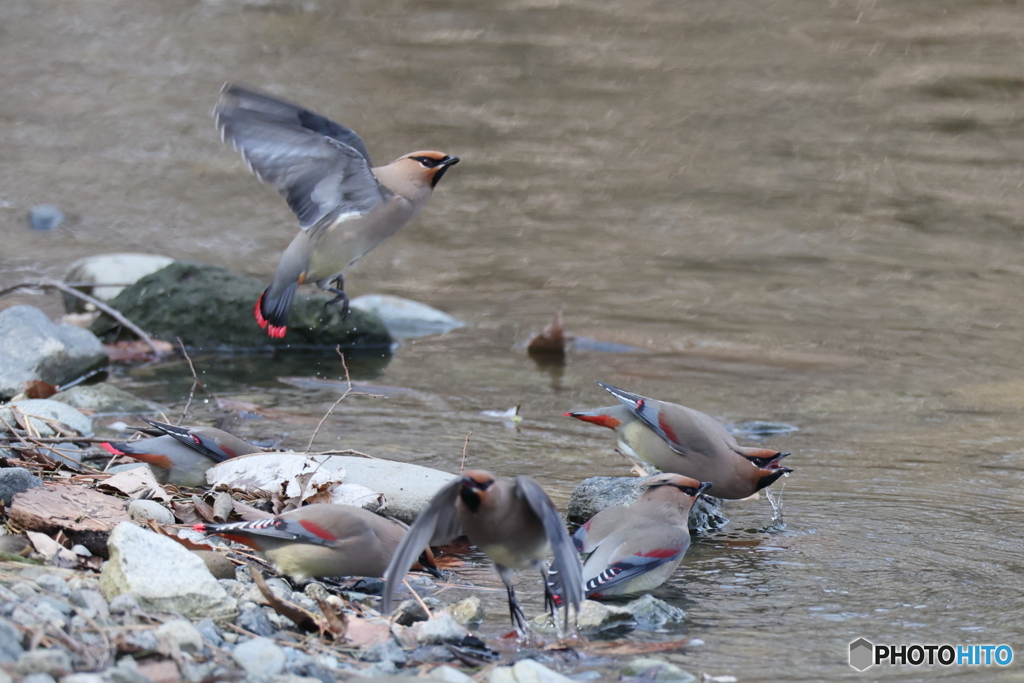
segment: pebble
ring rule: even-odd
[[[410,599],[399,604],[394,613],[394,622],[404,626],[411,626],[413,623],[425,621],[429,618],[426,611],[418,601]]]
[[[43,673],[59,678],[72,672],[72,665],[70,655],[62,649],[53,648],[49,649],[38,649],[23,653],[17,660],[16,672],[25,677],[30,674]]]
[[[235,625],[258,636],[270,636],[275,633],[275,629],[266,613],[258,607],[254,607],[243,610],[235,620]]]
[[[155,630],[156,637],[163,643],[174,643],[182,652],[193,653],[201,652],[204,647],[204,638],[197,628],[190,621],[178,619],[165,622]]]
[[[17,661],[24,651],[21,643],[22,637],[22,632],[15,625],[4,619],[0,619],[0,663]]]
[[[637,627],[646,630],[660,629],[667,624],[682,623],[685,619],[686,615],[685,611],[649,594],[645,594],[623,606],[624,609],[630,612],[637,623]]]
[[[135,597],[127,593],[122,593],[109,601],[109,613],[115,615],[128,615],[133,614],[141,609],[139,604]]]
[[[286,656],[283,649],[267,638],[258,637],[246,641],[237,645],[233,653],[236,663],[246,671],[248,680],[253,682],[260,681],[266,681],[282,672],[286,661]]]
[[[648,681],[680,681],[684,683],[691,683],[697,680],[696,676],[671,663],[652,657],[635,658],[623,667],[620,672],[623,677],[642,677]]]
[[[129,504],[127,512],[130,518],[136,521],[144,522],[148,520],[152,520],[159,524],[174,524],[175,520],[174,515],[166,508],[155,500],[141,499],[136,499]]]
[[[408,657],[404,650],[392,639],[391,638],[375,645],[361,655],[360,660],[371,662],[391,662],[397,665],[403,665],[408,662]]]
[[[54,205],[46,204],[33,206],[27,217],[30,226],[32,230],[42,232],[48,232],[53,230],[60,226],[65,219],[63,212]]]
[[[419,624],[416,634],[416,642],[421,645],[428,645],[448,643],[458,643],[470,633],[447,612],[441,612],[440,614],[429,620]]]
[[[572,683],[570,679],[530,659],[521,659],[511,666],[501,666],[493,669],[488,679],[489,683]]]
[[[475,683],[475,679],[450,666],[442,665],[431,670],[430,675],[432,679],[446,683]]]
[[[63,597],[69,596],[70,590],[65,579],[61,574],[53,572],[49,572],[39,575],[35,580],[39,587],[45,590]]]
[[[72,591],[69,596],[70,602],[80,608],[90,618],[95,619],[106,620],[110,615],[110,611],[106,601],[98,590],[80,588]]]
[[[195,624],[196,629],[201,635],[203,639],[208,645],[219,648],[223,647],[224,640],[219,630],[212,619],[207,618],[201,620]]]
[[[449,611],[455,620],[460,624],[464,626],[476,625],[483,621],[484,613],[480,599],[476,596],[471,596],[449,607]]]
[[[20,683],[57,683],[54,677],[46,673],[34,673],[27,675],[21,679]]]
[[[11,506],[14,495],[35,487],[39,487],[43,485],[41,480],[24,468],[16,467],[11,468],[0,468],[0,498],[7,507]]]

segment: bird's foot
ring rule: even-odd
[[[343,288],[343,283],[335,279],[334,284],[342,285],[342,287],[331,287],[326,290],[336,296],[326,303],[324,308],[342,302],[341,321],[345,320],[350,310],[350,305],[349,298]]]

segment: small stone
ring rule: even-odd
[[[223,645],[224,641],[218,628],[212,619],[207,618],[200,621],[195,624],[195,628],[201,635],[203,639],[208,645],[219,648]]]
[[[200,550],[192,551],[203,560],[212,575],[220,581],[226,580],[230,580],[234,583],[234,569],[235,565],[222,553],[214,551]]]
[[[16,661],[24,652],[21,642],[22,640],[22,632],[13,624],[3,619],[0,619],[0,663]]]
[[[266,681],[282,672],[286,661],[286,655],[282,648],[269,639],[258,637],[242,642],[234,648],[233,656],[237,664],[246,671],[249,682]]]
[[[18,659],[16,667],[17,673],[23,675],[38,673],[44,673],[59,678],[72,672],[72,665],[70,655],[64,650],[54,648],[50,649],[38,649],[23,653]]]
[[[11,468],[0,468],[0,498],[7,507],[11,506],[14,495],[35,487],[40,487],[43,485],[41,480],[26,469],[18,467]]]
[[[109,616],[109,608],[107,602],[99,591],[91,589],[78,589],[71,592],[69,599],[71,603],[80,607],[85,614],[91,618],[95,619],[106,620]]]
[[[74,673],[60,679],[59,683],[107,683],[102,675],[95,673]]]
[[[480,599],[476,596],[471,596],[447,608],[455,620],[461,625],[466,626],[478,624],[484,620],[484,613]]]
[[[393,638],[389,638],[386,640],[378,643],[363,653],[360,657],[361,661],[374,662],[391,662],[397,665],[403,665],[407,663],[409,657]]]
[[[54,677],[46,673],[34,673],[27,675],[21,679],[20,683],[57,683]]]
[[[620,672],[623,677],[642,677],[646,680],[665,681],[681,681],[685,683],[691,683],[698,680],[695,676],[675,665],[656,658],[644,657],[634,659],[623,667]]]
[[[51,400],[63,402],[77,409],[85,411],[92,415],[157,414],[168,409],[160,404],[139,398],[127,392],[107,383],[88,385],[79,385],[55,394]]]
[[[12,585],[10,590],[23,600],[28,600],[35,597],[39,594],[35,587],[26,582],[19,582]]]
[[[36,578],[36,583],[43,589],[60,596],[65,597],[69,595],[70,591],[63,575],[52,572],[47,572]]]
[[[622,607],[631,613],[639,628],[646,630],[658,629],[667,624],[683,623],[686,615],[685,611],[649,594],[645,594]]]
[[[127,593],[123,593],[113,598],[109,603],[109,613],[113,615],[129,615],[140,611],[141,607],[135,597]]]
[[[521,659],[511,666],[504,666],[493,669],[488,679],[489,683],[572,683],[570,679],[530,659]]]
[[[203,635],[187,620],[171,620],[158,627],[155,632],[156,637],[162,642],[174,643],[182,652],[193,653],[202,652],[204,645]]]
[[[0,408],[0,416],[9,424],[15,424],[12,409],[17,408],[38,432],[40,436],[47,437],[57,436],[57,432],[50,423],[55,423],[63,425],[84,436],[92,436],[93,432],[91,419],[72,407],[64,403],[50,399],[26,399],[10,403]],[[0,433],[6,429],[0,422]]]
[[[430,677],[435,680],[445,683],[475,683],[475,679],[450,666],[442,665],[434,668],[430,672]]]
[[[66,283],[83,284],[78,289],[101,301],[109,301],[118,295],[125,287],[117,285],[129,285],[137,282],[140,278],[158,271],[174,261],[170,257],[150,254],[128,253],[111,253],[86,257],[72,263],[64,277]],[[69,312],[81,312],[95,310],[92,305],[77,297],[64,293],[63,297],[65,310]]]
[[[365,311],[380,316],[391,335],[398,338],[410,338],[443,333],[464,326],[465,323],[439,310],[412,300],[389,295],[370,295],[360,296],[352,300],[350,305],[354,309]]]
[[[241,612],[235,621],[235,625],[258,636],[270,636],[274,634],[276,630],[263,610],[258,607],[254,607]]]
[[[62,211],[54,205],[46,204],[33,206],[27,217],[30,226],[32,230],[42,232],[48,232],[53,230],[60,226],[64,221],[65,217]]]
[[[410,626],[414,623],[428,620],[428,615],[426,611],[417,600],[406,600],[399,604],[394,613],[394,621],[399,624],[405,626]]]
[[[578,629],[582,632],[589,632],[603,630],[610,628],[634,624],[632,613],[623,608],[605,604],[592,600],[585,600],[579,612],[577,619]]]
[[[174,515],[169,510],[159,503],[154,500],[142,499],[135,499],[128,506],[128,514],[130,518],[136,521],[144,522],[148,520],[152,520],[159,524],[173,525],[175,521]]]
[[[440,663],[453,661],[455,658],[447,647],[440,645],[428,645],[417,647],[407,655],[412,663]]]
[[[121,632],[121,638],[123,643],[130,649],[138,650],[157,651],[161,645],[153,630],[146,629],[144,630],[129,630]]]
[[[85,546],[80,544],[75,544],[71,549],[73,553],[82,557],[91,557],[92,553]]]
[[[433,618],[419,624],[416,634],[416,642],[421,645],[428,645],[448,643],[457,643],[470,633],[447,612],[443,612]]]

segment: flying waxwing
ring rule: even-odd
[[[382,577],[386,568],[408,527],[399,521],[377,515],[361,508],[338,504],[313,504],[270,518],[253,521],[222,524],[195,524],[193,528],[202,533],[219,535],[262,552],[281,572],[299,580],[315,577],[355,576]],[[433,555],[423,545],[412,557],[436,575],[440,575],[433,561]]]
[[[598,382],[604,388],[620,401],[621,405],[589,411],[564,413],[565,415],[613,429],[618,437],[618,448],[623,453],[651,463],[663,471],[676,473],[714,484],[714,496],[726,499],[743,499],[770,485],[784,475],[793,471],[779,462],[790,454],[768,449],[740,446],[732,435],[719,423],[709,416],[684,406],[647,398]]]
[[[586,597],[607,597],[649,591],[664,583],[679,565],[690,544],[688,521],[690,509],[699,495],[712,486],[710,482],[702,482],[677,474],[661,474],[648,478],[641,486],[645,489],[639,499],[628,506],[616,506],[601,511],[578,529],[572,538],[579,551],[588,556],[583,565]]]
[[[386,614],[392,610],[392,596],[421,548],[426,545],[444,544],[463,534],[495,563],[495,567],[507,590],[512,623],[521,634],[527,631],[527,621],[515,596],[513,581],[515,570],[532,569],[540,571],[545,587],[545,604],[553,618],[558,605],[565,605],[567,625],[569,606],[578,611],[583,598],[583,583],[579,559],[556,508],[542,488],[531,477],[519,476],[514,480],[496,478],[490,472],[470,469],[442,488],[412,524],[386,571],[382,610]],[[554,556],[550,572],[546,571],[546,557],[550,551]]]
[[[219,429],[211,427],[181,427],[142,418],[156,429],[160,436],[127,443],[100,443],[101,447],[115,455],[124,455],[149,464],[158,482],[183,487],[198,487],[207,485],[206,470],[220,462],[239,455],[260,452],[260,448]]]
[[[301,229],[281,257],[273,282],[255,304],[255,318],[273,339],[285,336],[290,306],[298,286],[308,282],[336,295],[330,303],[343,302],[342,318],[349,310],[342,271],[396,232],[426,204],[439,180],[460,158],[436,151],[418,151],[403,156],[385,166],[373,167],[366,146],[354,131],[297,105],[228,83],[223,88],[213,116],[224,141],[232,144],[259,180],[280,191],[299,220]]]

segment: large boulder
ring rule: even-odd
[[[7,400],[25,390],[27,382],[41,380],[58,386],[69,382],[108,363],[108,356],[101,342],[91,332],[69,325],[56,325],[39,309],[26,305],[19,305],[0,311],[0,400]]]
[[[152,336],[172,342],[178,337],[189,347],[204,349],[230,349],[234,350],[274,348],[299,350],[332,349],[337,345],[390,349],[392,340],[380,318],[353,309],[343,323],[340,317],[341,305],[325,306],[330,297],[325,293],[297,294],[291,310],[288,331],[283,339],[272,339],[256,324],[253,314],[254,304],[268,284],[255,279],[232,274],[225,268],[198,263],[175,262],[157,272],[146,276],[122,292],[108,303]],[[122,332],[114,319],[102,314],[90,328],[98,335],[113,338]]]
[[[76,261],[69,268],[65,276],[65,283],[79,285],[77,289],[101,301],[108,301],[114,298],[128,285],[135,283],[141,278],[165,267],[174,261],[171,257],[159,255],[131,253],[116,253],[91,256]],[[62,294],[65,310],[69,313],[79,313],[94,310],[92,305],[77,297],[64,293]]]

